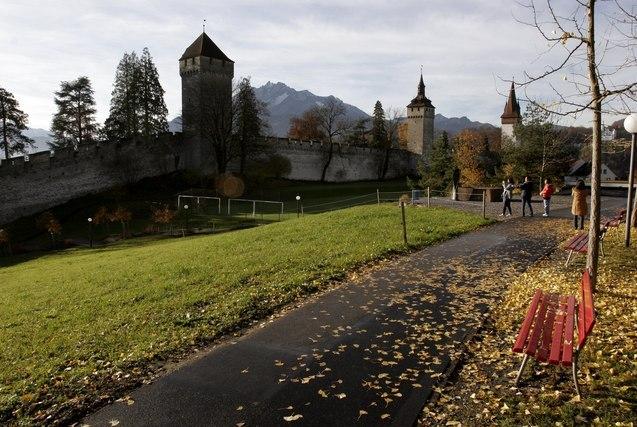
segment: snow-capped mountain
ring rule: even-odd
[[[264,85],[255,89],[255,94],[258,99],[266,104],[269,112],[270,134],[277,136],[287,136],[290,125],[290,119],[301,114],[311,108],[324,105],[332,96],[318,96],[306,90],[297,91],[281,82],[275,83],[269,82]],[[346,111],[347,119],[354,120],[370,117],[365,112],[350,104],[344,103]]]

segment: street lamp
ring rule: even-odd
[[[189,210],[188,212],[189,206],[187,204],[183,206],[186,211],[186,232],[189,228]]]
[[[90,217],[86,220],[88,221],[89,231],[89,244],[90,248],[93,248],[93,238],[92,227],[93,219],[94,218]]]
[[[634,181],[635,155],[635,150],[637,135],[637,113],[631,113],[624,121],[624,126],[627,132],[632,135],[630,157],[627,204],[626,215],[626,225],[625,246],[630,247],[630,241],[632,213],[632,197]]]
[[[301,198],[300,195],[298,195],[294,198],[296,199],[297,211],[297,219],[300,215],[300,202]]]

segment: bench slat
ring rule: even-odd
[[[582,238],[581,238],[576,246],[575,246],[574,250],[578,252],[586,252],[588,247],[588,234],[582,234]]]
[[[548,361],[552,364],[559,364],[561,359],[563,337],[567,308],[567,297],[562,296],[556,313],[554,330],[552,339],[550,355]]]
[[[542,333],[544,326],[544,322],[546,315],[548,307],[548,295],[543,295],[540,303],[540,307],[534,323],[532,332],[526,349],[524,352],[529,355],[534,356],[536,352]]]
[[[541,290],[537,289],[536,290],[526,315],[513,347],[513,351],[518,353],[522,352],[526,343],[532,323],[536,313],[539,302],[543,294]]]
[[[561,364],[568,366],[572,365],[573,357],[573,345],[575,317],[575,300],[574,296],[567,296],[567,304],[566,319],[562,352]]]
[[[556,294],[549,294],[547,298],[547,311],[543,326],[542,335],[539,347],[536,353],[536,359],[541,362],[545,362],[547,361],[554,329],[554,320],[555,320],[558,298]]]
[[[581,286],[581,300],[578,309],[578,348],[581,349],[584,345],[587,337],[592,330],[595,323],[595,314],[594,310],[591,277],[587,269],[583,274]]]

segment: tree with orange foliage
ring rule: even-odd
[[[488,154],[488,143],[482,133],[472,129],[465,129],[456,135],[454,139],[454,158],[460,172],[460,184],[466,187],[477,187],[486,183],[487,175],[485,168],[485,158]]]
[[[53,244],[55,245],[56,241],[56,236],[60,235],[62,231],[62,227],[58,220],[54,216],[51,212],[48,211],[41,214],[36,220],[36,226],[40,229],[47,232],[50,236]]]
[[[288,132],[288,137],[291,138],[301,140],[321,140],[326,136],[320,127],[321,120],[315,108],[305,111],[300,117],[294,117],[290,119],[290,128]]]
[[[124,207],[119,206],[110,216],[112,222],[119,221],[122,226],[122,238],[128,237],[129,233],[129,223],[132,218],[132,213]]]

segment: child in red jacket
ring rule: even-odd
[[[550,179],[546,179],[545,184],[540,194],[543,199],[543,203],[544,211],[543,217],[548,217],[550,212],[550,207],[551,197],[555,190],[554,186],[551,183]]]

